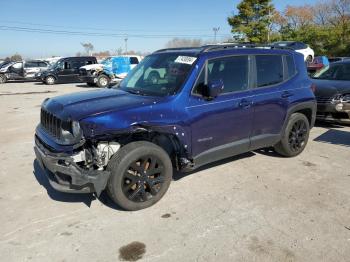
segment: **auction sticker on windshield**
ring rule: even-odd
[[[175,63],[179,63],[192,65],[195,61],[197,59],[196,57],[184,56],[178,56],[176,60],[175,59]]]

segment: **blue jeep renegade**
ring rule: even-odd
[[[77,93],[48,99],[43,102],[41,110],[41,121],[36,130],[35,141],[35,149],[37,160],[45,171],[52,186],[57,190],[65,192],[95,192],[98,196],[105,188],[112,200],[126,210],[137,210],[151,206],[161,199],[166,192],[172,179],[173,169],[184,171],[192,170],[205,164],[249,151],[273,146],[275,151],[286,157],[292,157],[302,153],[307,143],[310,129],[314,124],[316,112],[316,102],[302,55],[290,50],[262,47],[251,45],[232,45],[228,44],[190,48],[168,49],[160,50],[146,57],[116,88]]]

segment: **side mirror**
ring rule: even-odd
[[[222,80],[220,79],[221,80],[210,81],[206,87],[206,91],[204,95],[210,99],[214,99],[215,98],[222,92],[224,88],[224,84]]]

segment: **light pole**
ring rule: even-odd
[[[215,27],[213,28],[214,34],[214,43],[216,43],[217,35],[217,34],[220,29],[220,27]]]
[[[128,37],[126,36],[124,40],[125,42],[125,53],[126,55],[128,51],[127,40],[128,42]]]

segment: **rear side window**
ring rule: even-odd
[[[35,62],[26,62],[25,65],[26,68],[32,68],[37,67],[37,63]]]
[[[293,77],[296,73],[296,69],[294,60],[293,56],[289,55],[286,55],[288,56],[285,56],[285,60],[286,70],[287,76],[284,78],[288,79]]]
[[[257,87],[264,87],[277,84],[283,82],[283,67],[282,56],[278,55],[257,55],[256,58],[257,83]]]
[[[130,64],[139,64],[138,58],[136,57],[130,57]]]

